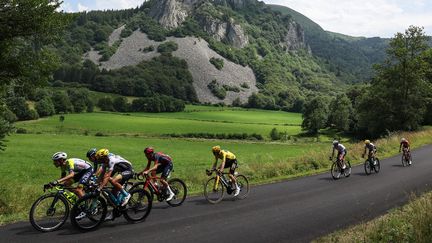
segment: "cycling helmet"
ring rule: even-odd
[[[90,158],[95,155],[96,155],[97,149],[95,148],[93,148],[89,150],[86,155],[88,157],[86,158]]]
[[[64,152],[55,152],[57,153],[53,154],[52,159],[54,161],[61,159],[67,159],[67,154]]]
[[[215,153],[219,153],[221,150],[220,146],[216,145],[218,146],[213,146],[212,148],[212,152]]]
[[[371,143],[370,140],[365,140],[364,143],[366,144],[370,144]]]
[[[334,147],[335,146],[339,144],[339,141],[338,140],[334,140],[332,143]]]
[[[407,141],[404,137],[403,139],[402,137],[401,142],[406,142]]]
[[[101,149],[97,151],[95,156],[96,156],[97,159],[103,158],[108,156],[109,152],[109,150],[107,149]]]
[[[153,154],[154,153],[154,149],[152,147],[148,147],[144,149],[144,153],[147,154]]]

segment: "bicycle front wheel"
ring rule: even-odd
[[[331,174],[334,180],[338,180],[339,179],[341,175],[341,171],[339,167],[336,162],[333,162],[332,166],[331,167]]]
[[[242,200],[240,199],[244,199],[248,196],[249,192],[250,189],[248,180],[246,176],[242,175],[237,175],[236,180],[236,182],[240,189],[240,192],[236,198]]]
[[[55,193],[42,196],[34,202],[32,206],[29,214],[29,218],[30,222],[34,228],[42,232],[50,232],[55,230],[61,227],[66,221],[69,214],[69,204],[66,198],[60,195]]]
[[[405,167],[409,165],[408,163],[409,163],[406,155],[404,153],[402,156],[402,163],[403,167]]]
[[[352,171],[351,165],[349,161],[345,161],[346,167],[346,169],[344,171],[344,175],[345,177],[349,177],[351,174],[351,169]]]
[[[220,180],[219,179],[218,185],[216,185],[216,181],[217,181],[216,177],[212,177],[214,178],[211,178],[205,183],[204,188],[204,195],[207,201],[213,204],[215,204],[219,202],[223,199],[224,195],[224,188]]]
[[[364,163],[364,168],[366,175],[370,175],[372,171],[371,162],[370,164],[369,160],[366,160]]]
[[[132,222],[139,222],[145,219],[149,214],[152,208],[152,198],[149,192],[143,189],[135,189],[131,191],[130,190],[131,197],[128,202],[126,206],[126,210],[124,212],[124,216],[127,221]]]
[[[169,180],[168,183],[171,189],[175,195],[172,200],[166,202],[171,206],[174,207],[179,206],[185,201],[187,194],[187,189],[185,184],[182,180],[175,178],[176,179]]]
[[[70,217],[72,225],[83,231],[88,231],[96,229],[104,220],[106,216],[107,210],[107,205],[105,200],[100,196],[84,196],[83,198],[79,199],[73,207],[71,211]]]

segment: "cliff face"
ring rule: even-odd
[[[280,44],[288,50],[286,51],[295,51],[301,49],[308,49],[310,53],[310,49],[306,46],[305,41],[305,37],[303,28],[298,24],[294,22],[290,22],[288,25],[288,32],[286,36],[284,37],[284,41]]]
[[[152,7],[149,13],[151,17],[157,20],[160,24],[166,28],[171,29],[179,27],[185,20],[189,15],[193,9],[194,5],[202,0],[160,0]]]

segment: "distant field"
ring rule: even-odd
[[[264,137],[269,137],[269,133],[273,128],[277,128],[281,132],[287,132],[288,135],[298,135],[301,131],[301,115],[294,113],[253,110],[248,111],[244,109],[204,110],[204,107],[188,107],[189,111],[176,113],[132,113],[128,114],[112,113],[96,113],[68,114],[64,115],[65,119],[62,124],[59,120],[59,115],[34,121],[22,122],[18,123],[16,127],[25,128],[29,133],[82,134],[88,134],[93,135],[98,132],[108,135],[132,135],[157,137],[164,134],[177,133],[211,133],[215,134],[222,133],[246,133],[250,134],[255,133],[260,134]],[[196,109],[201,110],[192,112],[191,110]]]

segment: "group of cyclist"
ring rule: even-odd
[[[109,150],[104,148],[99,150],[92,148],[87,152],[86,156],[93,165],[84,160],[76,158],[67,158],[66,152],[57,152],[52,157],[54,165],[61,168],[61,178],[48,184],[50,186],[55,186],[58,182],[69,186],[78,181],[78,185],[75,191],[78,197],[84,197],[83,187],[89,183],[94,174],[97,179],[97,191],[101,191],[110,181],[113,187],[113,194],[116,195],[118,205],[125,206],[130,198],[130,194],[122,186],[134,176],[132,163],[120,156],[109,152]],[[157,174],[161,174],[162,190],[167,194],[167,201],[172,200],[175,195],[169,185],[167,179],[173,169],[173,161],[171,157],[161,152],[155,152],[151,146],[144,149],[144,153],[147,160],[147,164],[145,168],[137,174],[141,176],[151,174],[153,178]],[[229,174],[234,192],[234,196],[239,195],[240,189],[236,182],[235,171],[238,166],[236,156],[231,152],[227,150],[222,150],[220,146],[214,146],[211,150],[215,159],[211,169],[222,173],[225,168],[229,168]],[[331,160],[334,156],[336,150],[337,152],[337,161],[342,170],[346,169],[345,158],[347,151],[346,147],[338,141],[334,139]],[[378,148],[369,140],[364,140],[365,145],[362,157],[368,152],[368,158],[374,158]],[[412,164],[410,153],[410,145],[407,139],[402,138],[400,143],[399,152],[403,149],[409,156],[409,164]],[[220,166],[217,167],[218,160],[221,160]],[[152,161],[155,164],[151,167]]]
[[[121,206],[125,206],[128,202],[131,196],[122,186],[135,175],[131,162],[116,154],[110,153],[108,149],[100,149],[92,148],[87,153],[87,157],[90,162],[76,158],[69,158],[65,152],[56,152],[52,157],[53,162],[56,167],[60,167],[61,171],[61,178],[51,182],[46,186],[51,187],[60,183],[69,186],[75,183],[79,183],[75,190],[76,195],[80,198],[84,196],[83,186],[89,185],[91,178],[97,178],[97,187],[96,192],[100,192],[109,182],[113,187],[113,195],[115,195],[115,203]],[[162,188],[167,194],[167,201],[172,200],[174,194],[166,181],[173,168],[173,162],[171,157],[160,152],[155,152],[153,148],[148,147],[144,149],[144,154],[148,161],[147,166],[138,174],[143,175],[151,173],[153,177],[158,173],[162,173],[161,178]],[[152,162],[154,162],[154,166],[150,168]],[[80,218],[86,215],[81,215]]]
[[[336,150],[337,152],[337,161],[339,165],[342,170],[346,169],[345,158],[347,151],[346,147],[337,140],[333,140],[333,146],[332,155],[329,159],[333,159],[335,152]],[[375,158],[376,152],[377,152],[377,148],[370,140],[366,139],[364,142],[365,146],[364,147],[364,151],[362,155],[363,159],[366,154],[368,151],[368,159]],[[410,145],[409,141],[405,138],[402,138],[400,142],[399,152],[401,152],[401,149],[408,154],[409,159],[408,164],[411,165],[412,163],[410,151]],[[373,160],[372,160],[374,164],[377,161]]]

